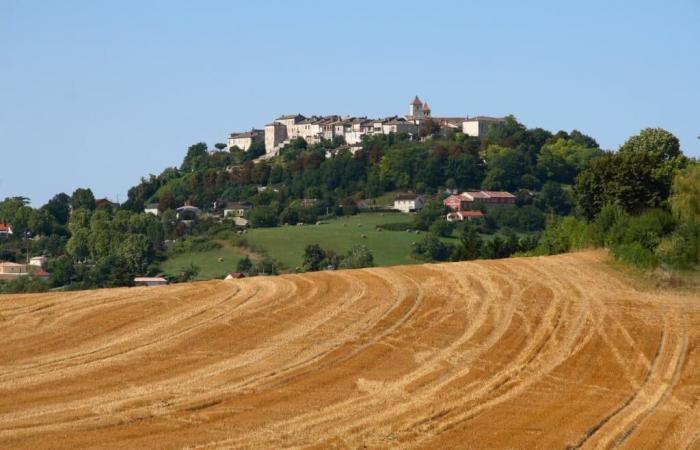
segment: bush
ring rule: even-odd
[[[638,242],[632,242],[617,245],[612,248],[611,251],[614,256],[626,263],[633,266],[644,269],[651,269],[657,266],[658,261],[654,253],[640,243]]]
[[[429,230],[432,233],[438,236],[446,237],[450,237],[455,227],[455,222],[449,222],[443,218],[441,218],[436,220],[430,225]]]
[[[445,261],[449,259],[452,252],[452,246],[443,242],[434,234],[428,232],[422,240],[415,245],[413,252],[415,256],[426,261]]]
[[[525,232],[542,230],[545,225],[545,214],[539,209],[531,205],[527,205],[522,207],[509,207],[493,208],[489,213],[495,222],[497,226],[501,228],[506,227]]]
[[[353,269],[374,266],[374,260],[371,252],[365,245],[355,245],[349,249],[347,254],[340,263],[340,267],[346,269]]]
[[[622,216],[612,227],[605,237],[605,242],[610,248],[623,244],[638,243],[648,250],[653,252],[660,243],[662,238],[670,233],[673,229],[675,225],[672,215],[669,212],[658,209],[650,209],[636,217]]]
[[[572,216],[568,216],[563,218],[552,216],[547,221],[547,225],[536,251],[537,254],[547,254],[549,255],[563,253],[572,250],[582,249],[593,245],[595,240],[593,231],[587,223]]]
[[[697,268],[700,258],[700,224],[692,222],[687,222],[680,225],[675,232],[661,241],[656,250],[656,254],[660,261],[666,264],[673,269],[684,270],[691,270]]]
[[[404,231],[412,229],[413,225],[410,223],[387,223],[379,225],[378,224],[378,228],[381,228],[385,230],[392,231]]]

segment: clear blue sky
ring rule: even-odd
[[[60,191],[70,193],[77,187],[91,187],[97,196],[125,199],[127,190],[143,176],[180,163],[188,145],[202,140],[212,145],[224,141],[228,133],[263,125],[278,115],[288,113],[385,116],[406,113],[409,102],[416,93],[429,102],[435,115],[514,115],[528,126],[554,130],[576,128],[596,138],[604,148],[614,149],[645,126],[660,126],[678,135],[685,153],[700,157],[700,0],[587,2],[455,1],[223,1],[219,2],[137,1],[0,1],[0,197],[26,195],[38,206]]]

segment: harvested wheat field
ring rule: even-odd
[[[626,277],[609,268],[602,252],[588,252],[561,256],[357,270],[155,287],[1,297],[0,304],[0,448],[351,448],[631,448],[700,448],[700,299],[696,294],[638,291]]]

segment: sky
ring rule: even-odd
[[[529,128],[540,127],[553,131],[577,129],[596,138],[603,148],[616,150],[626,139],[646,127],[661,127],[677,135],[686,154],[700,158],[700,0],[654,1],[439,1],[380,0],[341,2],[313,1],[121,1],[116,2],[0,0],[0,197],[23,195],[37,207],[58,193],[89,186],[97,197],[125,200],[127,190],[143,177],[180,164],[189,144],[225,142],[229,133],[262,126],[279,115],[292,113],[385,116],[407,114],[410,99],[419,94],[437,116],[513,114]]]

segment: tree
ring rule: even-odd
[[[589,220],[595,217],[604,205],[610,203],[619,203],[627,213],[640,214],[644,209],[664,207],[668,199],[674,174],[688,163],[680,151],[678,141],[672,134],[660,129],[645,129],[640,134],[629,139],[616,154],[607,154],[592,161],[590,168],[581,172],[577,178],[574,190],[580,212]]]
[[[478,259],[481,254],[483,243],[483,241],[478,232],[477,227],[468,221],[465,225],[460,238],[460,244],[456,249],[453,255],[453,259],[456,261]]]
[[[207,144],[200,142],[189,147],[186,155],[181,166],[181,170],[184,172],[190,172],[205,167],[208,155],[207,150]]]
[[[573,140],[559,139],[553,143],[545,144],[541,149],[537,157],[537,166],[544,178],[562,183],[569,184],[573,183],[576,175],[581,171],[589,167],[591,160],[602,155],[603,151],[596,147],[592,148],[588,147]]]
[[[310,244],[305,247],[303,261],[303,269],[306,271],[316,271],[320,270],[322,261],[326,258],[326,252],[317,244]]]
[[[217,149],[221,151],[222,150],[226,149],[227,145],[223,143],[217,143],[213,146]]]
[[[427,261],[445,261],[449,259],[452,251],[452,247],[441,240],[435,234],[427,233],[424,238],[415,245],[413,252],[418,257]]]
[[[153,258],[153,252],[146,237],[139,234],[129,234],[121,241],[117,249],[117,256],[123,258],[129,270],[133,274],[145,274],[149,265]]]
[[[485,177],[482,183],[482,188],[490,190],[502,190],[513,191],[518,189],[521,185],[523,177],[531,172],[530,162],[524,153],[516,149],[491,145],[487,149],[484,153],[487,168]]]
[[[428,230],[432,224],[443,216],[445,212],[442,203],[435,201],[429,201],[424,206],[416,215],[413,220],[415,228],[421,230]]]
[[[88,243],[89,239],[89,231],[85,228],[80,228],[73,232],[66,245],[66,252],[76,261],[84,260],[89,256],[90,251]]]
[[[177,202],[174,196],[170,190],[163,190],[160,194],[158,209],[161,213],[169,210],[173,210],[177,208]]]
[[[77,188],[73,193],[71,197],[71,207],[73,211],[78,209],[95,210],[95,198],[90,188]]]
[[[271,206],[255,206],[252,210],[249,216],[250,222],[253,227],[272,227],[276,226],[278,222],[278,218],[276,209]]]
[[[183,269],[178,280],[182,282],[187,282],[193,280],[198,275],[200,271],[199,267],[194,264],[195,263],[191,263]]]
[[[70,215],[70,207],[71,199],[66,193],[58,193],[42,207],[50,214],[61,224],[66,224]]]
[[[249,273],[251,270],[253,266],[252,262],[247,254],[243,259],[239,260],[237,264],[237,271],[243,273]]]
[[[346,269],[354,269],[374,266],[374,259],[370,250],[365,245],[355,245],[350,248],[340,264],[340,267]]]
[[[455,222],[449,222],[443,218],[439,218],[432,223],[429,227],[429,231],[434,234],[438,236],[447,237],[451,236],[455,226]]]
[[[572,200],[569,195],[562,187],[559,183],[551,181],[547,181],[542,187],[537,200],[538,207],[547,212],[553,212],[560,215],[568,215],[571,211],[574,205]]]
[[[672,194],[669,200],[674,215],[681,221],[694,222],[700,224],[700,163],[697,162],[690,165],[675,175],[672,185]]]

